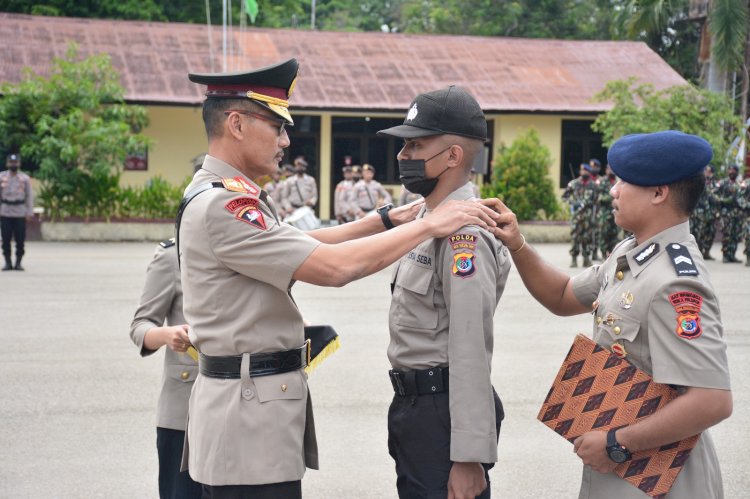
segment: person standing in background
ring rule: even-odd
[[[740,239],[743,216],[742,211],[738,203],[739,184],[738,175],[739,169],[737,165],[729,165],[727,177],[719,181],[715,192],[717,201],[720,207],[720,218],[722,226],[722,243],[723,263],[739,263],[740,261],[735,255],[738,243]]]
[[[198,370],[197,360],[187,353],[189,349],[197,358],[197,353],[192,349],[188,335],[188,328],[182,310],[183,298],[175,239],[160,242],[147,269],[146,279],[138,307],[131,322],[130,338],[139,349],[141,357],[150,356],[166,344],[162,384],[157,407],[157,448],[159,464],[159,494],[161,499],[201,499],[201,485],[193,481],[187,472],[181,472],[180,467],[187,420],[189,398]]]
[[[26,221],[33,217],[33,193],[29,176],[20,171],[21,163],[20,154],[9,154],[6,159],[6,171],[0,173],[0,229],[2,240],[2,247],[5,264],[2,271],[16,270],[20,271],[24,270],[21,263],[25,253]],[[12,264],[11,240],[16,242],[16,254],[15,265]]]

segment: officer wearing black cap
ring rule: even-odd
[[[0,173],[0,229],[2,237],[2,247],[5,264],[2,270],[24,270],[21,263],[25,253],[26,219],[33,217],[33,193],[29,176],[19,171],[21,164],[20,155],[14,153],[7,156],[6,163],[7,170]],[[11,243],[13,239],[16,244],[16,254],[15,265],[12,264]]]
[[[396,464],[398,494],[401,498],[432,497],[490,497],[488,470],[497,462],[497,444],[503,412],[502,405],[491,384],[490,369],[493,352],[493,315],[503,291],[510,265],[507,249],[486,229],[466,225],[446,237],[428,239],[404,254],[393,273],[389,326],[391,339],[387,354],[392,366],[390,377],[395,392],[388,415],[389,451]],[[424,208],[416,218],[429,221],[440,206],[449,201],[475,199],[469,179],[474,158],[482,152],[487,136],[486,120],[479,104],[465,89],[450,87],[418,95],[411,104],[403,124],[377,133],[404,139],[405,143],[398,155],[400,180],[407,189],[425,197]]]
[[[413,220],[419,207],[412,206],[372,215],[355,222],[305,233],[280,221],[275,204],[254,180],[275,172],[290,142],[285,128],[294,123],[287,107],[299,66],[294,59],[247,73],[189,75],[191,81],[208,85],[202,113],[208,137],[208,155],[186,190],[177,224],[184,315],[190,327],[189,339],[199,352],[199,372],[191,395],[183,465],[188,465],[191,478],[203,484],[204,498],[300,498],[301,480],[306,468],[318,468],[317,451],[311,403],[304,369],[312,352],[304,337],[304,322],[290,292],[295,281],[337,287],[385,268],[416,244],[428,238],[445,236],[466,223],[492,224],[491,211],[475,203],[455,202],[436,212],[436,221]],[[371,237],[395,226],[394,230]]]
[[[634,235],[619,243],[605,261],[572,278],[543,261],[521,236],[515,215],[501,203],[497,202],[503,215],[496,233],[511,249],[515,265],[531,294],[552,312],[561,315],[594,312],[593,338],[600,345],[611,350],[651,375],[656,382],[677,387],[680,395],[657,412],[633,425],[608,431],[591,431],[575,440],[574,449],[584,464],[580,498],[644,498],[643,492],[610,471],[632,452],[663,446],[700,433],[700,438],[667,496],[674,499],[723,498],[722,479],[713,443],[708,428],[731,415],[732,404],[726,347],[718,301],[700,251],[689,231],[688,219],[705,185],[703,170],[713,157],[711,147],[703,138],[674,131],[629,135],[615,142],[609,151],[608,160],[619,180],[611,189],[616,224]]]

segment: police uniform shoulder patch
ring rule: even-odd
[[[242,196],[233,199],[226,204],[225,207],[230,213],[234,213],[240,209],[245,207],[258,205],[258,199],[253,197]]]
[[[471,251],[462,251],[464,252],[457,253],[453,255],[454,263],[453,261],[452,273],[457,276],[463,278],[471,277],[475,272],[476,268],[475,263],[476,256]]]
[[[259,194],[259,190],[241,177],[238,176],[233,178],[223,178],[222,183],[227,190],[235,192],[240,192],[256,196]]]
[[[168,248],[175,245],[176,244],[176,240],[174,237],[163,241],[159,243],[162,248]]]
[[[476,249],[477,240],[478,236],[474,234],[464,233],[457,233],[450,235],[447,239],[454,252],[455,251],[461,251],[470,250],[472,251]]]
[[[248,206],[241,209],[235,216],[237,219],[242,221],[258,229],[262,230],[266,230],[266,226],[265,221],[263,215],[257,206]]]
[[[669,243],[666,248],[672,263],[678,276],[697,276],[699,273],[697,268],[686,246],[676,243]]]
[[[659,253],[659,244],[655,242],[652,243],[634,257],[634,259],[639,265],[643,265],[647,261],[655,255]]]
[[[669,295],[670,302],[674,307],[677,313],[677,325],[676,332],[679,337],[690,340],[698,338],[702,333],[699,314],[702,306],[703,297],[694,292],[688,291],[679,291]]]

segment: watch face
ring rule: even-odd
[[[628,458],[627,454],[624,452],[618,449],[611,449],[608,454],[611,460],[617,463],[621,463],[625,462]]]

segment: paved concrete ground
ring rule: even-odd
[[[0,364],[0,498],[157,498],[154,412],[161,371],[161,353],[145,360],[139,357],[127,334],[154,244],[42,243],[28,244],[27,271],[0,273],[0,338],[3,352]],[[310,377],[323,469],[308,472],[303,483],[306,498],[396,498],[392,462],[387,453],[385,422],[391,391],[386,372],[388,289],[389,272],[385,271],[342,289],[324,289],[298,283],[293,292],[306,318],[315,323],[331,323],[342,335],[343,348]],[[576,498],[581,467],[572,447],[536,420],[536,414],[575,333],[590,331],[590,317],[559,318],[549,313],[527,295],[514,269],[495,318],[496,344],[492,378],[508,414],[500,438],[500,461],[491,474],[493,497],[516,499]],[[750,487],[747,452],[750,442],[750,390],[745,382],[750,375],[750,327],[747,320],[750,300],[750,267],[709,262],[722,307],[734,386],[735,411],[733,417],[713,430],[722,465],[727,498],[747,497]],[[565,245],[538,245],[541,252],[560,267],[569,262]]]

